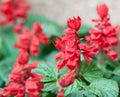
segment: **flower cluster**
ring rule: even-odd
[[[37,68],[38,64],[38,62],[34,62],[30,64],[28,64],[31,55],[33,56],[37,56],[39,52],[39,45],[40,43],[44,44],[48,44],[48,39],[44,33],[43,34],[43,30],[41,24],[37,23],[34,23],[31,31],[27,28],[24,27],[21,31],[17,34],[19,38],[18,40],[19,41],[14,44],[15,48],[19,49],[19,54],[17,59],[15,63],[12,71],[10,75],[9,76],[10,81],[9,82],[7,86],[2,89],[0,89],[0,97],[8,97],[12,96],[21,97],[25,97],[26,94],[29,97],[40,97],[40,93],[42,93],[42,89],[44,88],[44,84],[41,81],[44,77],[33,72],[31,72],[31,70]]]
[[[24,28],[22,32],[19,34],[18,35],[19,39],[18,37],[18,42],[16,42],[14,46],[16,47],[14,48],[17,48],[21,50],[24,50],[28,52],[33,56],[37,56],[39,52],[39,45],[40,43],[44,44],[48,44],[48,38],[47,37],[43,32],[41,24],[37,23],[34,23],[32,29],[32,30],[31,32],[28,28]]]
[[[108,14],[109,9],[108,9],[107,5],[103,4],[99,4],[101,5],[97,6],[97,12],[99,16],[99,18],[97,19],[93,19],[93,23],[94,22],[96,23],[95,27],[90,30],[90,36],[87,36],[86,39],[88,42],[89,43],[95,43],[99,45],[100,51],[104,51],[108,57],[112,60],[117,60],[117,56],[118,56],[116,51],[111,49],[112,46],[117,46],[118,42],[117,35],[116,27],[115,27],[109,22],[110,18]]]
[[[57,69],[59,70],[66,66],[69,72],[63,77],[58,80],[59,85],[63,88],[68,86],[74,82],[75,80],[75,78],[73,72],[77,70],[78,68],[78,72],[79,71],[78,67],[79,69],[81,64],[81,60],[80,58],[81,54],[83,55],[85,60],[86,60],[87,63],[90,63],[90,58],[92,58],[97,54],[98,50],[98,46],[96,45],[87,46],[87,45],[80,42],[81,39],[79,38],[78,31],[81,25],[81,19],[80,17],[76,17],[78,18],[69,19],[67,23],[68,28],[64,31],[66,34],[61,36],[61,38],[56,38],[55,40],[55,44],[56,42],[55,47],[59,50],[61,51],[55,56],[56,61],[57,60],[58,60],[57,65]]]
[[[26,19],[27,15],[27,12],[30,6],[29,7],[29,3],[28,5],[25,0],[2,0],[0,4],[0,15],[1,13],[0,20],[0,25],[1,25],[13,22],[17,21],[17,19]]]
[[[37,68],[38,64],[38,62],[33,62],[32,64],[28,64],[29,59],[30,57],[29,53],[23,50],[22,49],[19,53],[18,57],[15,64],[14,63],[14,67],[10,75],[9,76],[10,81],[9,82],[7,86],[3,89],[2,97],[8,97],[12,96],[21,97],[25,97],[25,93],[26,95],[27,93],[28,97],[40,97],[39,93],[41,93],[44,86],[45,85],[41,82],[40,82],[44,77],[35,73],[31,72],[31,70]]]
[[[66,35],[62,35],[61,38],[56,38],[55,43],[56,41],[55,47],[59,50],[61,51],[55,56],[56,61],[57,60],[60,60],[57,63],[57,69],[59,70],[63,68],[65,66],[70,70],[75,70],[75,68],[76,68],[79,63],[80,65],[80,54],[83,54],[84,57],[88,64],[89,62],[90,64],[90,58],[93,58],[96,54],[95,50],[96,52],[97,50],[97,45],[87,46],[86,44],[80,43],[80,39],[78,33],[78,31],[81,25],[81,21],[80,17],[76,17],[78,18],[70,19],[67,24],[68,26],[68,30],[67,28],[64,32],[66,33]]]

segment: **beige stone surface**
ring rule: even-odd
[[[28,1],[32,6],[31,13],[43,14],[44,15],[50,19],[59,23],[60,24],[65,24],[67,19],[74,16],[81,16],[82,19],[84,23],[91,24],[91,19],[95,17],[97,17],[96,11],[95,9],[98,4],[102,3],[106,3],[109,7],[110,8],[109,10],[111,18],[111,21],[115,24],[120,24],[120,0],[28,0]]]

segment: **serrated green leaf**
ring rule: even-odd
[[[97,97],[89,91],[85,90],[80,90],[82,91],[78,91],[74,92],[71,96],[68,97]]]
[[[52,83],[46,83],[44,86],[44,87],[43,91],[46,92],[51,91],[58,90],[58,87],[56,82]]]
[[[38,68],[37,67],[34,71],[38,73],[39,74],[46,76],[52,77],[56,77],[57,76],[56,73],[57,72],[53,66],[49,65],[51,63],[46,62],[48,61],[40,60],[40,62]]]
[[[57,81],[56,80],[56,78],[47,76],[47,78],[46,76],[43,80],[42,78],[42,82],[46,83],[51,82]]]
[[[98,97],[118,97],[119,89],[117,83],[115,81],[107,79],[97,79],[97,80],[91,83],[90,86],[90,91],[94,94],[98,95]]]
[[[11,26],[7,26],[3,28],[1,34],[0,32],[1,36],[1,51],[5,58],[6,57],[11,56],[11,55],[16,54],[17,54],[17,51],[13,46],[15,42],[17,37],[15,35],[12,30],[12,27]]]
[[[68,86],[65,90],[64,95],[67,96],[79,90],[80,88],[81,90],[81,84],[77,79],[72,85]]]
[[[88,65],[85,63],[83,63],[81,68],[81,72],[84,78],[89,82],[93,82],[95,80],[103,77],[103,75],[102,71],[98,68],[96,64],[90,63],[92,64]]]
[[[0,88],[3,86],[4,82],[4,81],[1,77],[0,75]]]
[[[120,76],[120,66],[118,66],[118,68],[117,66],[113,72],[114,74]]]
[[[120,76],[114,76],[110,79],[115,80],[120,86]]]
[[[32,70],[38,74],[45,76],[45,78],[41,81],[46,82],[55,82],[57,80],[58,74],[57,70],[51,65],[49,65],[51,64],[46,61],[41,60],[39,65],[38,68],[37,68],[34,70]]]
[[[7,84],[8,80],[8,76],[10,73],[12,69],[14,61],[15,61],[16,56],[9,56],[9,57],[5,59],[0,62],[0,76]]]

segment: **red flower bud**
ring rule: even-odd
[[[101,4],[97,6],[97,12],[99,16],[103,19],[104,18],[108,15],[108,8],[106,4]]]
[[[74,30],[78,31],[81,25],[81,18],[79,16],[76,18],[74,17],[73,19],[69,19],[67,23],[68,27]]]
[[[67,73],[64,77],[63,77],[58,80],[59,85],[64,88],[65,87],[66,87],[74,83],[75,79],[75,78],[72,72]]]

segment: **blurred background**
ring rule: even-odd
[[[109,6],[110,10],[109,11],[111,18],[111,22],[114,24],[119,24],[120,22],[120,0],[28,0],[28,1],[32,6],[31,13],[35,13],[44,15],[48,18],[58,23],[59,24],[65,24],[67,19],[70,17],[76,16],[80,15],[84,23],[91,24],[91,19],[95,17],[96,17],[96,11],[95,9],[97,5],[101,3],[105,3]]]

